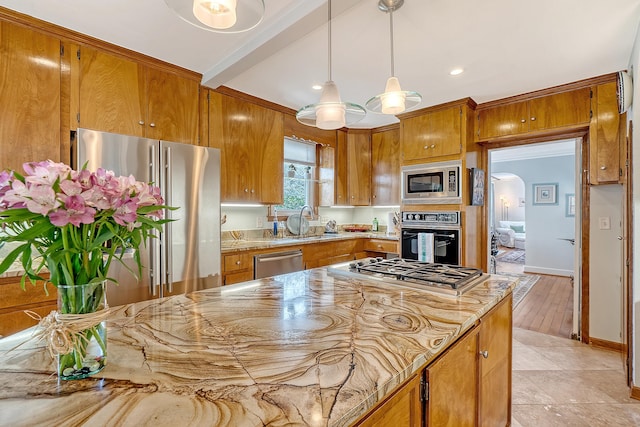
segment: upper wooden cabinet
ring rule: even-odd
[[[78,127],[184,143],[197,144],[198,134],[198,101],[199,81],[148,66],[132,60],[89,47],[83,46],[80,50],[79,104]]]
[[[461,154],[463,139],[462,124],[462,107],[458,106],[452,107],[426,111],[422,114],[404,119],[401,118],[401,133],[403,160],[403,164],[411,163],[417,161],[429,161],[433,158],[443,156]]]
[[[400,132],[398,128],[385,131],[372,133],[371,140],[371,176],[372,196],[371,205],[376,206],[400,205]]]
[[[321,146],[319,150],[319,172],[320,182],[319,206],[366,206],[370,204],[371,198],[371,133],[367,130],[350,130],[346,132],[338,129],[335,148],[329,145]]]
[[[283,200],[284,129],[283,122],[283,113],[210,90],[208,118],[209,128],[209,145],[221,149],[221,202],[248,202],[270,204],[280,204]]]
[[[595,86],[594,91],[594,103],[593,116],[589,132],[589,139],[590,143],[589,150],[589,160],[590,167],[589,180],[591,184],[607,184],[620,182],[624,176],[621,166],[621,151],[622,143],[626,137],[626,120],[621,120],[621,116],[618,112],[616,86],[616,81]]]
[[[476,128],[476,137],[479,141],[531,132],[535,132],[589,123],[591,108],[591,91],[589,87],[574,90],[491,107],[478,109]]]
[[[0,79],[0,109],[2,116],[2,126],[0,126],[0,139],[2,146],[0,153],[0,169],[15,169],[22,173],[22,163],[32,161],[50,160],[62,161],[60,140],[61,134],[61,44],[59,39],[34,31],[28,28],[0,20],[0,50],[1,54]]]
[[[348,204],[354,206],[367,206],[371,204],[371,134],[369,130],[364,131],[360,130],[349,130],[347,133],[347,168]]]

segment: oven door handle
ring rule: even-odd
[[[442,237],[451,239],[455,239],[455,234],[446,234],[432,233],[435,239],[435,237]],[[409,237],[411,238],[416,237],[421,233],[416,233],[404,231],[403,233],[403,237]]]

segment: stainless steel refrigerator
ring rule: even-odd
[[[220,268],[220,151],[216,149],[83,129],[78,129],[72,145],[72,155],[75,167],[80,168],[86,163],[89,170],[94,171],[100,167],[113,171],[117,175],[132,175],[139,181],[151,182],[160,187],[166,204],[179,209],[165,211],[165,217],[175,220],[166,224],[157,239],[149,239],[146,246],[139,249],[144,268],[141,277],[137,278],[118,262],[113,262],[108,275],[117,279],[120,285],[109,283],[107,293],[108,304],[113,306],[219,286],[221,282]],[[133,271],[138,271],[132,256],[124,258]]]

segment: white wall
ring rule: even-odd
[[[634,386],[640,386],[640,375],[638,368],[640,364],[640,258],[637,254],[640,254],[640,221],[636,213],[640,207],[640,192],[636,190],[632,196],[632,208],[634,213],[633,230],[633,248],[632,269],[635,273],[633,277],[633,294],[632,333],[632,342],[629,344],[633,350],[632,373]],[[631,72],[634,85],[633,96],[635,100],[640,100],[640,27],[637,33],[629,64],[627,68]],[[632,167],[634,172],[632,178],[634,190],[640,188],[640,149],[634,147],[632,154]],[[634,108],[627,113],[628,120],[633,120],[635,124],[632,137],[636,145],[640,139],[640,108]]]
[[[575,155],[534,159],[510,161],[491,163],[491,173],[500,172],[508,172],[516,174],[524,181],[525,190],[526,252],[525,272],[569,276],[574,274],[574,255],[573,246],[562,238],[575,238],[575,217],[566,217],[566,193],[575,194]],[[533,183],[558,183],[557,205],[533,205]]]
[[[525,206],[520,206],[519,201],[521,199],[525,200],[525,183],[518,175],[511,178],[502,178],[499,180],[494,180],[494,204],[495,220],[494,224],[499,224],[499,220],[520,221],[525,221]],[[509,204],[508,209],[503,209],[503,202],[502,198]]]
[[[590,301],[589,312],[589,337],[617,343],[622,343],[622,247],[623,243],[618,237],[622,235],[622,211],[623,191],[620,185],[591,186],[590,201],[590,230],[589,297]],[[609,229],[604,223],[606,219]]]

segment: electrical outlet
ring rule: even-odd
[[[611,228],[610,221],[610,217],[599,217],[599,229],[602,230],[608,230]]]
[[[263,217],[259,216],[257,217],[256,218],[256,227],[259,228],[263,228],[264,224],[264,220]]]

